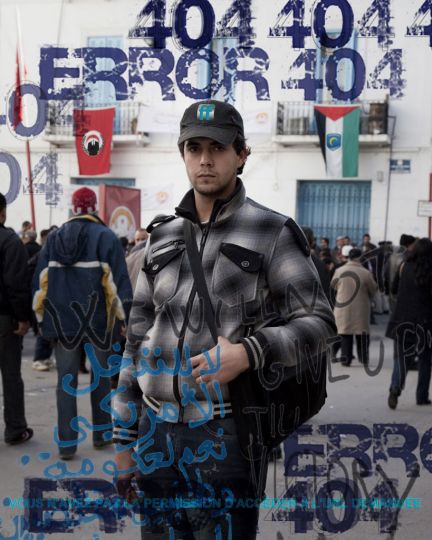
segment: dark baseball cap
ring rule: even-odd
[[[193,104],[186,109],[180,123],[180,135],[178,141],[178,145],[189,139],[197,137],[204,137],[212,139],[224,145],[228,145],[234,142],[238,134],[244,138],[244,133],[243,120],[239,112],[231,105],[227,103],[215,100],[205,100]]]

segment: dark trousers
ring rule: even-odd
[[[11,316],[0,315],[0,366],[3,385],[4,407],[4,416],[5,428],[4,437],[6,442],[10,442],[24,432],[27,427],[27,423],[25,418],[24,399],[24,385],[21,374],[22,337],[13,333],[14,329],[14,322]]]
[[[358,358],[361,363],[367,364],[369,360],[369,346],[370,338],[369,334],[363,333],[363,334],[355,336],[356,340],[356,345]],[[348,364],[351,364],[353,357],[353,335],[341,335],[341,351],[342,361]]]
[[[35,348],[34,359],[33,361],[42,360],[46,360],[50,358],[53,351],[53,349],[50,341],[44,338],[40,335],[37,335]]]
[[[78,389],[78,375],[82,353],[83,342],[72,350],[65,349],[61,343],[57,342],[54,347],[58,377],[56,394],[57,398],[58,428],[57,441],[62,454],[68,454],[72,455],[76,452],[77,446],[83,439],[79,440],[77,408],[77,397],[84,394],[90,394],[93,424],[91,429],[94,442],[105,441],[104,433],[111,432],[112,423],[110,411],[110,403],[108,397],[110,393],[110,378],[102,374],[99,379],[98,383],[94,385],[95,370],[92,365],[91,376],[91,384],[84,389]],[[93,347],[92,352],[94,359],[102,369],[107,370],[108,366],[107,361],[111,351],[103,351]]]
[[[145,409],[140,420],[139,433],[140,444],[137,451],[137,463],[139,471],[138,485],[147,504],[141,511],[141,540],[207,540],[235,538],[246,540],[255,540],[259,511],[259,503],[256,499],[248,461],[242,455],[239,447],[235,422],[232,418],[216,419],[195,427],[185,423],[157,422],[153,429]],[[157,501],[175,497],[198,501],[197,504],[177,509],[156,507]],[[154,457],[159,455],[164,464],[156,465]],[[199,501],[207,498],[208,506],[200,505]],[[218,501],[226,503],[217,506]]]
[[[419,351],[414,341],[410,342],[405,339],[405,341],[399,337],[394,343],[394,366],[392,375],[390,391],[399,396],[405,385],[407,369],[407,364],[418,357],[418,380],[416,392],[416,398],[417,402],[426,402],[429,398],[429,389],[431,374],[432,348],[426,344]]]

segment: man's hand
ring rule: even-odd
[[[138,498],[137,494],[131,483],[131,482],[134,477],[134,472],[126,473],[120,473],[116,481],[116,486],[118,494],[126,500],[129,504],[133,504]],[[131,448],[115,454],[115,459],[118,471],[136,468],[136,464],[132,457],[132,452]]]
[[[127,328],[126,324],[122,323],[120,327],[120,335],[123,337],[127,337]]]
[[[30,327],[30,325],[29,321],[19,321],[17,330],[14,331],[14,334],[16,334],[20,336],[24,336],[28,331]]]
[[[225,384],[233,380],[243,372],[249,369],[249,362],[247,353],[245,347],[241,344],[233,344],[226,338],[219,336],[217,346],[211,349],[205,354],[201,354],[191,358],[192,365],[193,369],[192,374],[198,384],[205,382],[210,389],[212,381],[217,381],[221,384]],[[219,361],[218,370],[210,374],[201,374],[202,370],[209,370],[212,366],[217,366]],[[207,364],[210,356],[211,365]]]

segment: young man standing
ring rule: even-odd
[[[187,108],[181,121],[178,144],[192,187],[176,209],[176,216],[155,219],[148,228],[152,233],[145,250],[143,270],[138,278],[128,330],[128,337],[114,410],[119,492],[130,499],[133,494],[131,480],[135,475],[144,497],[142,538],[188,538],[213,539],[218,531],[226,538],[229,531],[238,538],[255,539],[260,499],[263,492],[239,443],[239,426],[234,419],[229,385],[248,370],[257,370],[274,362],[295,367],[298,351],[316,352],[321,342],[334,335],[334,319],[322,290],[303,234],[293,221],[246,198],[244,185],[239,178],[250,151],[246,145],[242,118],[235,108],[223,102],[209,100],[196,103]],[[196,237],[205,280],[214,311],[218,337],[216,347],[204,314],[206,307],[197,292],[185,243],[184,224],[191,222]],[[161,506],[160,500],[194,496],[195,503],[178,508]],[[209,507],[202,503],[207,497],[215,503]],[[266,464],[262,476],[265,488]],[[226,501],[222,508],[215,501]]]

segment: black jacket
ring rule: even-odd
[[[7,228],[0,224],[0,314],[11,316],[18,321],[29,321],[31,316],[31,290],[29,285],[27,261],[28,257],[24,246],[19,238],[12,229]]]
[[[330,282],[330,276],[323,262],[313,253],[311,253],[311,257],[314,264],[317,270],[323,290],[329,302],[331,301]]]
[[[28,256],[28,259],[30,259],[37,253],[41,250],[41,245],[39,244],[35,241],[31,241],[24,245]]]
[[[386,257],[383,246],[379,246],[366,252],[362,256],[361,261],[364,267],[371,271],[372,274],[375,281],[378,285],[380,291],[384,292],[385,288],[384,279],[384,268]]]
[[[397,295],[395,308],[392,314],[387,327],[386,336],[395,339],[403,334],[407,330],[406,339],[413,336],[415,328],[421,332],[420,328],[425,332],[432,332],[432,292],[430,287],[422,286],[418,286],[415,281],[415,261],[407,261],[402,268],[397,274],[392,287],[392,293]]]

